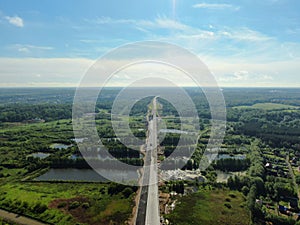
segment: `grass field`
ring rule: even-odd
[[[17,224],[9,221],[3,220],[5,219],[0,218],[0,225],[17,225]]]
[[[272,103],[258,103],[256,104],[255,104],[251,106],[238,106],[233,108],[242,109],[251,108],[255,109],[270,110],[288,109],[298,109],[300,108],[295,106],[282,104]]]
[[[125,199],[121,193],[112,196],[107,193],[108,184],[78,183],[25,183],[12,183],[1,186],[0,190],[1,202],[1,207],[5,208],[10,207],[17,209],[17,212],[23,213],[42,220],[55,224],[68,225],[68,224],[72,225],[78,222],[85,224],[101,225],[110,224],[113,222],[116,224],[124,224],[126,220],[130,217],[133,201],[133,196]],[[45,210],[40,213],[32,213],[37,206],[45,206]]]
[[[250,220],[250,216],[249,211],[246,206],[244,197],[241,193],[233,191],[223,190],[216,190],[210,191],[206,190],[202,190],[198,192],[191,195],[183,197],[178,200],[179,202],[172,213],[165,217],[170,220],[171,224],[182,225],[213,225],[217,224],[230,225],[236,224],[241,225],[248,225]]]

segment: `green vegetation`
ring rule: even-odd
[[[17,224],[7,220],[0,218],[0,225],[17,225]]]
[[[47,104],[39,105],[39,99],[44,96],[35,96],[37,100],[22,104],[10,104],[0,105],[0,153],[0,207],[9,211],[22,214],[52,224],[59,224],[63,225],[74,224],[125,224],[132,215],[132,209],[134,205],[134,199],[137,188],[110,183],[93,183],[68,181],[64,182],[38,182],[33,179],[46,172],[51,168],[90,168],[82,157],[74,140],[71,118],[71,108],[67,105],[68,99],[61,95],[62,104],[51,103],[51,96]],[[97,105],[102,108],[97,115],[96,121],[99,134],[105,144],[111,153],[121,160],[136,165],[142,165],[142,160],[139,153],[128,148],[115,139],[110,121],[109,112],[104,108],[109,108],[111,101],[105,101]],[[145,137],[145,121],[142,116],[130,118],[131,129],[138,137]],[[48,153],[49,157],[43,158],[33,157],[32,153]],[[34,120],[37,116],[40,120]],[[65,110],[66,114],[59,109]]]
[[[250,213],[245,204],[245,197],[240,193],[236,191],[231,191],[218,189],[209,191],[207,190],[199,190],[198,192],[178,199],[178,203],[174,211],[170,214],[165,216],[170,220],[171,224],[182,225],[187,225],[192,224],[199,225],[206,224],[204,225],[225,224],[231,224],[248,225],[250,221]]]
[[[275,110],[292,109],[296,109],[300,108],[292,105],[288,105],[275,103],[256,103],[256,104],[249,106],[238,106],[233,108],[241,109],[250,108],[254,109],[271,110]]]
[[[173,224],[229,224],[272,224],[277,225],[296,224],[298,209],[296,200],[299,195],[300,174],[299,170],[300,162],[300,110],[299,89],[223,89],[227,105],[227,131],[219,153],[227,157],[216,158],[213,162],[201,175],[205,177],[205,184],[198,180],[179,180],[166,182],[159,188],[166,194],[175,192],[179,194],[171,196],[168,203],[175,203],[175,210],[167,214],[161,213]],[[0,208],[32,217],[48,223],[65,225],[72,224],[126,224],[131,216],[137,188],[111,183],[75,182],[71,180],[63,182],[47,181],[39,182],[34,179],[50,169],[64,168],[89,169],[90,167],[82,157],[74,138],[71,116],[74,89],[11,89],[0,92]],[[185,117],[183,126],[176,110],[171,104],[162,98],[158,98],[158,113],[162,118],[161,129],[171,129],[177,132],[167,132],[162,135],[158,158],[162,160],[172,154],[180,138],[183,144],[179,148],[179,156],[183,156],[190,151],[191,133],[181,135],[178,131],[193,131],[195,124],[199,123],[201,136],[195,146],[195,151],[182,169],[188,172],[196,172],[210,137],[210,114],[208,104],[203,93],[193,88],[186,88],[187,92],[195,103],[200,117],[198,121],[191,117]],[[113,156],[126,163],[133,165],[144,165],[141,153],[132,149],[136,147],[135,139],[129,139],[127,131],[121,132],[121,139],[117,139],[112,127],[110,110],[114,99],[119,92],[120,88],[109,88],[104,91],[95,108],[97,131],[102,142]],[[146,114],[152,97],[148,97],[136,103],[132,109],[129,117],[120,117],[118,121],[120,126],[128,120],[131,132],[143,142],[145,141],[147,126]],[[217,178],[220,171],[230,175],[224,179],[225,183],[218,183]],[[44,153],[48,156],[44,158],[34,157],[33,153]],[[125,146],[122,142],[122,137],[131,146]],[[7,221],[0,220],[0,224],[7,224]],[[283,205],[288,211],[280,211]],[[189,110],[187,106],[185,114],[189,115]],[[179,157],[177,163],[184,159]]]
[[[8,184],[1,186],[1,198],[0,207],[14,212],[24,214],[54,224],[61,224],[65,225],[69,224],[73,224],[77,221],[81,222],[85,224],[89,224],[93,221],[97,221],[101,224],[109,224],[110,220],[114,221],[119,224],[124,224],[131,214],[131,209],[133,206],[133,200],[135,189],[128,187],[121,191],[117,191],[113,194],[109,194],[109,191],[113,184],[73,183],[35,183],[27,182],[25,183],[18,183]]]
[[[224,94],[229,106],[227,115],[228,123],[226,135],[219,154],[225,154],[233,157],[217,159],[206,171],[200,171],[208,179],[206,184],[216,189],[212,192],[221,190],[225,185],[232,190],[241,193],[245,196],[245,207],[250,211],[249,218],[253,224],[264,224],[268,222],[274,224],[296,224],[298,210],[296,205],[299,191],[296,185],[299,180],[298,167],[300,163],[298,159],[300,147],[299,142],[300,128],[299,130],[300,113],[299,109],[300,101],[293,95],[300,90],[288,90],[275,92],[271,95],[267,94],[270,90],[260,89],[243,89],[245,93],[234,90],[225,90]],[[181,198],[175,198],[179,203],[178,208],[164,217],[171,218],[172,224],[198,224],[199,219],[194,217],[195,209],[191,210],[189,200],[193,206],[196,194],[192,194]],[[195,169],[199,164],[209,139],[209,119],[203,107],[201,110],[202,134],[192,158],[183,169]],[[164,109],[164,103],[161,111],[165,118],[166,124],[169,129],[180,129],[178,117],[170,105]],[[173,145],[180,137],[173,134],[166,136],[162,144],[165,156],[170,155],[174,149]],[[227,184],[220,184],[216,183],[217,174],[214,169],[223,171],[240,172],[244,175],[228,176]],[[195,183],[185,183],[184,189],[189,191],[191,186],[195,189],[202,184]],[[279,212],[279,205],[286,205],[287,213]],[[223,205],[226,209],[231,209],[231,204],[225,201]],[[210,218],[215,218],[219,215],[212,215],[208,213],[203,213]],[[238,155],[245,155],[246,159],[233,158]],[[294,201],[294,209],[289,206]],[[182,199],[188,199],[188,201],[182,203]],[[293,179],[293,172],[298,176]],[[288,164],[293,165],[290,171]],[[225,224],[237,224],[235,223],[225,222]],[[209,224],[203,221],[199,224]],[[287,155],[292,159],[288,160]],[[187,215],[192,219],[188,220]],[[192,98],[197,98],[192,94]]]

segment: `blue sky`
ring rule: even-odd
[[[47,0],[42,1],[34,0],[19,1],[13,0],[1,0],[0,5],[0,70],[1,86],[76,86],[85,72],[94,61],[111,49],[130,42],[146,40],[156,40],[170,42],[191,50],[206,64],[213,73],[221,86],[300,86],[300,78],[299,74],[300,64],[300,0],[266,0],[262,1],[252,0],[222,0],[207,1],[195,0],[159,0],[147,1],[143,0],[109,1],[95,0],[79,1],[63,0],[65,1]]]

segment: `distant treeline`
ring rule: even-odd
[[[72,117],[72,105],[70,104],[39,104],[35,105],[23,104],[12,104],[8,105],[0,106],[0,121],[3,122],[19,122],[30,121],[36,119],[42,119],[46,121],[50,121],[62,119],[68,119]]]
[[[256,109],[232,109],[228,111],[228,121],[236,122],[235,127],[236,134],[243,134],[260,138],[270,145],[276,147],[289,147],[299,145],[300,141],[300,111],[296,110],[288,111],[290,110],[271,111]]]

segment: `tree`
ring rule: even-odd
[[[247,196],[247,200],[248,208],[253,212],[254,210],[256,198],[257,192],[257,190],[255,186],[256,185],[252,185],[249,192]]]
[[[122,192],[123,196],[126,198],[128,198],[133,192],[133,191],[130,187],[126,187]]]

